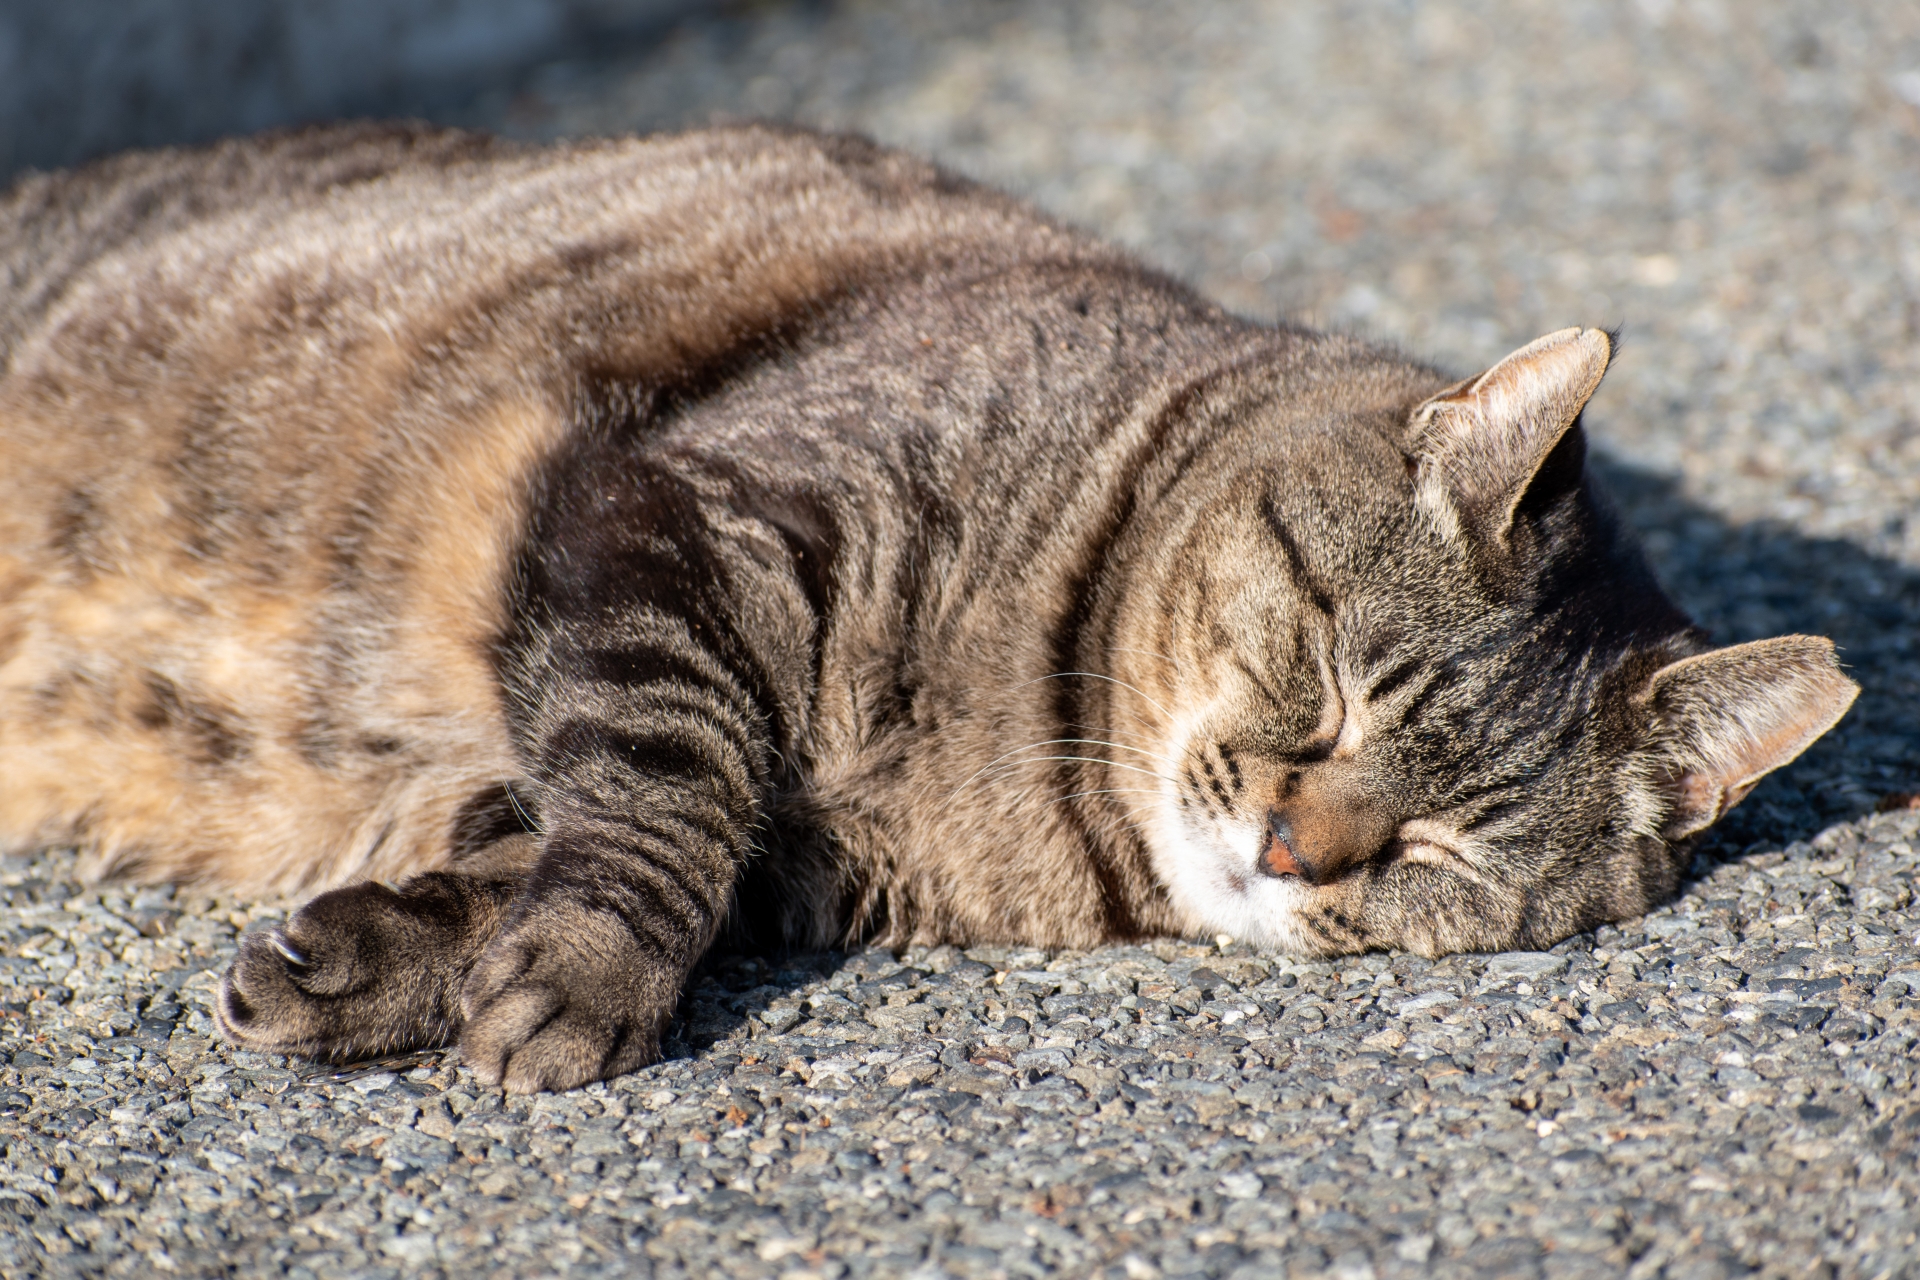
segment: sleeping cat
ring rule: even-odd
[[[1540,947],[1673,894],[1693,836],[1837,721],[1856,693],[1824,639],[1793,636],[1714,650],[1669,602],[1591,487],[1579,417],[1613,355],[1605,332],[1553,332],[1463,382],[1360,340],[1250,322],[1005,197],[864,141],[755,127],[535,149],[425,128],[347,127],[126,157],[17,185],[0,215],[0,848],[78,844],[92,875],[216,882],[250,894],[321,892],[281,928],[247,936],[219,997],[220,1026],[241,1046],[334,1058],[455,1042],[479,1076],[519,1091],[574,1086],[649,1062],[688,970],[723,930],[757,944],[1004,942],[1079,947],[1154,934],[1222,931],[1304,954]]]

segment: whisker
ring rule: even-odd
[[[1130,744],[1093,738],[1056,738],[1030,744],[1006,753],[996,759],[995,763],[1021,752],[1049,745],[1078,744],[1109,746],[1132,751],[1157,759],[1159,753]]]
[[[1029,761],[1012,759],[1022,753],[1053,745],[1074,744],[1101,745],[1132,751],[1157,761],[1159,757],[1158,753],[1139,747],[1123,743],[1081,738],[1057,738],[1024,745],[1006,752],[983,765],[954,789],[949,798],[956,797],[969,785],[1002,763],[1009,761],[1015,765]],[[1031,757],[1032,762],[1072,758],[1099,759],[1087,757]]]
[[[1059,678],[1080,677],[1100,679],[1116,684],[1133,692],[1158,710],[1170,720],[1176,719],[1173,714],[1143,691],[1128,682],[1100,673],[1076,671],[1054,673],[1034,679],[1012,687],[1019,688],[1046,680]]]
[[[1082,791],[1062,796],[1048,802],[1049,806],[1055,804],[1063,803],[1071,799],[1097,795],[1114,794],[1144,794],[1157,796],[1163,794],[1157,790],[1145,788],[1109,788]]]
[[[1176,787],[1180,785],[1178,780],[1155,771],[1096,757],[1077,755],[1051,755],[1031,758],[1027,760],[1011,761],[1001,768],[1010,768],[1021,764],[1050,761],[1098,763],[1114,768],[1140,773],[1158,779]]]
[[[1018,755],[1023,752],[1064,741],[1056,739],[1033,743],[1014,748],[988,761],[956,787],[950,795],[949,800],[959,795],[962,790],[1000,763]]]
[[[1073,722],[1063,726],[1067,729],[1106,735],[1112,738],[1126,738],[1130,736],[1135,737],[1139,740],[1128,744],[1138,748],[1140,742],[1151,742],[1151,736],[1145,737],[1125,734],[1118,728]]]
[[[1100,745],[1133,751],[1157,760],[1160,753],[1125,743],[1097,739],[1075,738],[1050,739],[1048,743],[1035,745],[1072,744]]]
[[[1097,829],[1110,835],[1115,831],[1116,827],[1128,829],[1145,844],[1150,838],[1151,832],[1140,820],[1113,815],[1105,815],[1100,819]]]
[[[540,834],[540,829],[534,822],[522,805],[517,796],[514,792],[510,783],[503,782],[502,786],[518,819],[521,823],[525,832],[533,834]]]

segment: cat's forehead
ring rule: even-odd
[[[1410,499],[1412,491],[1408,454],[1403,443],[1408,427],[1408,407],[1361,409],[1296,416],[1273,413],[1253,420],[1251,438],[1241,441],[1248,463],[1266,474],[1274,482],[1296,491],[1305,486],[1363,486],[1369,493],[1386,499],[1397,490]]]

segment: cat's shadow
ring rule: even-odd
[[[1840,725],[1798,759],[1772,776],[1712,831],[1700,850],[1710,858],[1732,856],[1757,843],[1775,846],[1810,837],[1826,826],[1867,815],[1889,797],[1920,791],[1920,667],[1912,642],[1920,630],[1920,571],[1844,539],[1809,536],[1780,521],[1733,523],[1683,495],[1677,481],[1596,451],[1592,464],[1629,525],[1640,535],[1668,592],[1721,644],[1792,632],[1832,637],[1849,674],[1863,687],[1856,704]]]
[[[857,981],[868,979],[896,961],[892,952],[873,947],[836,951],[788,951],[722,941],[702,959],[690,976],[662,1044],[662,1061],[707,1056],[728,1042],[741,1053],[751,1053],[761,1036],[809,1021],[815,1013],[798,1007],[802,993],[845,971]],[[817,1011],[833,1022],[854,1009]],[[739,1036],[753,1024],[753,1039]]]

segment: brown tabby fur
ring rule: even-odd
[[[767,943],[877,939],[1089,946],[1115,938],[1219,928],[1312,952],[1543,945],[1671,894],[1688,839],[1840,717],[1854,694],[1824,641],[1797,637],[1712,652],[1664,598],[1590,491],[1577,417],[1613,354],[1604,334],[1564,330],[1464,384],[1356,340],[1246,323],[1012,201],[860,141],[754,128],[529,150],[459,133],[358,126],[127,157],[18,185],[0,219],[0,848],[78,843],[93,875],[217,882],[254,895],[340,888],[244,946],[222,997],[222,1026],[243,1044],[332,1057],[457,1039],[482,1075],[521,1089],[569,1086],[648,1061],[687,970],[724,926]]]

